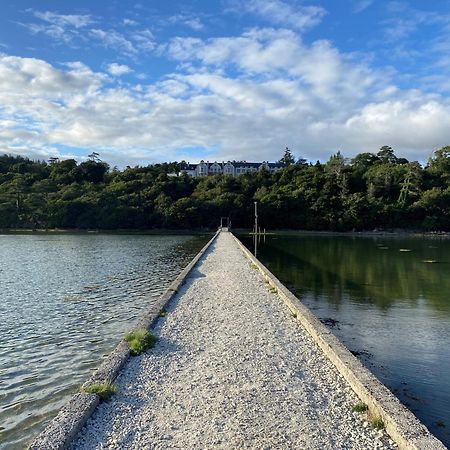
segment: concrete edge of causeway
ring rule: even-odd
[[[42,432],[38,434],[29,447],[29,450],[61,450],[67,448],[71,442],[92,414],[100,401],[100,397],[96,394],[77,392],[72,396],[68,402],[50,422]],[[191,271],[218,236],[220,229],[181,272],[167,289],[147,311],[141,317],[131,331],[144,328],[149,330],[156,322],[162,309],[171,301],[185,281]],[[130,351],[128,343],[122,340],[81,387],[85,388],[98,383],[112,383],[130,356]]]
[[[439,440],[419,421],[417,417],[398,400],[385,385],[384,385],[367,369],[359,361],[308,308],[277,279],[235,236],[231,233],[236,242],[247,257],[259,270],[267,282],[274,288],[294,316],[308,332],[344,378],[349,384],[356,394],[368,407],[369,414],[373,417],[379,418],[383,421],[386,431],[397,444],[401,450],[444,450],[448,448]]]

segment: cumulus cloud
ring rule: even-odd
[[[253,29],[239,36],[204,40],[180,38],[172,40],[166,48],[167,54],[185,67],[154,83],[135,86],[111,85],[111,77],[93,71],[81,63],[74,62],[59,69],[41,60],[0,55],[0,144],[4,151],[17,152],[29,148],[34,152],[54,152],[61,146],[85,148],[87,153],[95,149],[112,164],[128,164],[187,158],[182,148],[195,147],[210,149],[210,159],[278,159],[284,146],[289,145],[296,153],[312,160],[326,158],[339,148],[349,157],[361,151],[375,151],[383,144],[393,145],[398,154],[425,161],[432,149],[450,143],[450,100],[416,90],[402,90],[386,75],[340,52],[327,41],[317,41],[307,45],[291,30]],[[116,63],[108,66],[109,71],[123,72],[127,68]]]
[[[323,17],[326,13],[325,9],[319,6],[306,6],[299,4],[294,4],[281,0],[247,0],[241,1],[233,0],[230,2],[231,10],[242,13],[250,13],[255,14],[274,24],[299,30],[305,30],[320,23]]]
[[[307,86],[308,90],[324,100],[341,99],[345,97],[349,100],[358,98],[384,77],[379,73],[376,77],[373,72],[363,65],[350,60],[342,55],[327,41],[323,40],[317,41],[309,46],[304,45],[300,37],[291,30],[273,29],[253,29],[236,38],[215,38],[205,41],[193,38],[176,38],[171,41],[167,49],[168,53],[172,58],[182,61],[198,62],[203,66],[211,66],[219,68],[230,66],[244,74],[261,75],[275,77],[295,77],[299,83]]]
[[[117,63],[112,63],[107,66],[107,70],[110,74],[115,76],[119,76],[132,72],[132,69],[126,65],[122,65]]]

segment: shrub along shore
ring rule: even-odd
[[[179,163],[167,163],[122,169],[111,168],[94,153],[86,162],[78,163],[74,160],[33,161],[19,156],[0,155],[0,229],[100,229],[104,230],[197,229],[216,229],[221,216],[229,216],[234,227],[251,228],[253,221],[254,201],[258,202],[259,222],[267,229],[293,229],[339,231],[384,229],[435,230],[450,231],[450,146],[436,151],[425,166],[396,156],[392,148],[384,145],[377,153],[361,153],[350,160],[337,153],[326,162],[309,163],[302,159],[295,161],[288,149],[281,160],[285,167],[272,175],[265,171],[233,177],[224,174],[192,179],[189,175],[169,176],[179,171]]]

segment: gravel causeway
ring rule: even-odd
[[[194,269],[154,330],[159,339],[156,346],[145,354],[129,360],[116,381],[118,391],[109,402],[100,405],[72,444],[72,450],[93,449],[312,449],[368,449],[396,447],[384,433],[374,430],[367,422],[366,414],[352,412],[352,406],[359,401],[352,390],[299,323],[293,318],[276,293],[272,293],[259,272],[255,270],[229,233],[222,232]]]

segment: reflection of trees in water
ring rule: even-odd
[[[279,237],[275,240],[269,239],[266,245],[260,247],[260,256],[283,281],[291,285],[300,294],[307,291],[315,298],[326,296],[331,303],[339,304],[346,295],[361,303],[370,303],[382,308],[388,308],[396,302],[405,301],[415,304],[424,299],[427,304],[440,311],[450,311],[450,279],[449,275],[450,265],[446,259],[450,258],[450,242],[444,241],[438,242],[420,239],[389,239],[305,236],[306,237]],[[438,260],[440,264],[426,264],[424,260]],[[400,252],[403,248],[412,250],[410,252]]]

